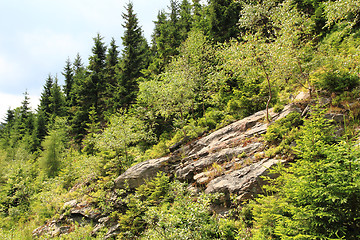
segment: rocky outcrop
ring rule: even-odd
[[[180,148],[170,155],[162,158],[149,160],[138,164],[130,168],[115,180],[115,188],[123,188],[127,183],[130,188],[136,188],[142,184],[147,180],[156,176],[158,172],[165,172],[182,181],[188,182],[189,184],[194,183],[200,188],[205,188],[207,193],[221,191],[226,188],[228,192],[235,192],[237,193],[249,191],[259,180],[259,176],[266,174],[266,170],[281,160],[255,158],[256,154],[261,154],[265,147],[262,136],[266,131],[268,125],[265,121],[265,111],[261,111],[253,115],[233,123],[225,127],[215,131]],[[295,111],[302,112],[294,105],[288,105],[279,113],[269,112],[273,121],[277,120],[286,116],[291,112]],[[232,181],[237,186],[230,186]],[[220,190],[220,184],[225,184]]]
[[[63,213],[58,219],[48,222],[44,225],[38,228],[33,231],[33,236],[39,237],[46,235],[49,237],[53,237],[68,233],[74,230],[74,224],[82,225],[92,223],[98,223],[102,216],[100,212],[93,209],[90,204],[86,203],[78,203],[75,199],[64,204],[63,209]]]
[[[252,196],[260,192],[264,182],[262,176],[269,176],[269,169],[276,165],[276,164],[284,162],[284,160],[274,159],[269,159],[265,158],[260,161],[240,169],[216,178],[209,182],[205,191],[205,193],[223,193],[226,195],[230,193],[234,193],[238,195],[238,200],[244,200],[254,197]]]
[[[262,136],[266,131],[269,124],[265,120],[266,111],[261,111],[253,115],[238,121],[198,139],[183,145],[183,143],[174,146],[170,155],[157,159],[153,159],[143,162],[131,167],[120,176],[114,180],[114,190],[125,188],[135,189],[146,181],[155,177],[159,172],[163,172],[181,181],[188,183],[192,191],[210,193],[224,193],[228,200],[230,193],[238,194],[238,200],[244,200],[250,198],[259,193],[264,182],[261,176],[268,176],[270,168],[279,163],[285,162],[281,158],[269,159],[264,157],[265,143]],[[45,234],[49,236],[55,236],[72,231],[75,222],[81,225],[91,222],[95,225],[94,235],[102,228],[107,227],[108,231],[105,238],[109,238],[118,234],[119,227],[117,223],[112,223],[109,217],[98,212],[85,203],[79,203],[74,200],[65,204],[63,214],[59,219],[50,222],[34,231],[34,236],[41,236]],[[302,111],[293,105],[288,105],[279,113],[275,113],[270,109],[270,116],[273,121],[283,118],[293,111]],[[117,210],[123,208],[121,199],[115,196],[111,203]]]

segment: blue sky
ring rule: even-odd
[[[78,52],[82,56],[83,62],[87,64],[93,44],[93,38],[99,33],[104,37],[104,41],[109,44],[113,36],[119,46],[121,44],[121,38],[123,34],[122,19],[121,15],[128,0],[5,0],[0,0],[0,27],[1,31],[0,38],[0,122],[8,109],[18,107],[24,98],[23,93],[27,90],[34,110],[37,106],[39,97],[48,74],[57,75],[61,85],[64,81],[61,73],[68,57],[73,60]],[[167,8],[171,0],[133,0],[134,8],[146,38],[150,39],[158,11]]]

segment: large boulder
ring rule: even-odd
[[[148,160],[138,164],[130,168],[121,175],[115,181],[115,188],[122,188],[126,185],[132,189],[136,188],[142,184],[147,180],[154,178],[158,172],[164,172],[173,176],[182,181],[193,183],[198,181],[193,177],[211,167],[214,163],[219,164],[224,164],[228,162],[235,164],[239,155],[245,155],[249,157],[253,156],[257,153],[263,151],[265,146],[263,141],[261,141],[261,137],[266,131],[268,124],[265,120],[266,111],[264,110],[217,130],[178,149],[168,156],[161,158]],[[285,117],[290,113],[294,111],[302,112],[293,105],[288,105],[279,113],[274,113],[271,109],[269,112],[273,121]]]
[[[245,200],[251,198],[262,191],[262,187],[264,184],[264,179],[261,177],[269,175],[269,169],[275,165],[279,163],[283,162],[283,160],[275,159],[269,159],[265,158],[260,161],[225,175],[218,177],[208,183],[205,193],[215,193],[234,194],[238,195],[238,200]]]

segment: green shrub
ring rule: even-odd
[[[288,168],[280,165],[273,172],[280,176],[272,180],[267,178],[271,183],[263,188],[276,194],[269,196],[262,196],[257,199],[257,203],[252,204],[252,210],[254,222],[253,235],[254,239],[360,239],[360,214],[359,205],[360,194],[359,189],[360,175],[358,170],[360,166],[358,160],[360,156],[359,148],[355,147],[350,143],[344,142],[333,144],[333,128],[327,120],[322,118],[319,113],[313,113],[310,120],[305,121],[304,126],[300,129],[301,133],[296,148],[299,159]]]
[[[266,133],[264,137],[267,142],[271,144],[275,144],[279,143],[283,140],[285,135],[290,132],[293,128],[300,126],[302,123],[301,114],[297,112],[292,112],[284,118],[281,119],[275,122],[271,125],[268,128]]]
[[[214,109],[208,109],[205,113],[203,117],[199,119],[198,124],[202,127],[206,127],[209,129],[214,129],[217,125],[224,117],[224,113],[225,112]]]
[[[350,91],[354,88],[359,85],[360,80],[359,76],[356,75],[342,69],[338,70],[339,69],[323,69],[323,70],[316,72],[312,77],[316,79],[314,79],[316,87],[325,90],[332,92],[339,93],[346,91]]]

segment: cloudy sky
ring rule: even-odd
[[[73,60],[78,52],[84,61],[87,65],[93,43],[93,38],[99,33],[104,37],[104,41],[109,44],[113,36],[117,42],[117,45],[121,45],[121,37],[123,33],[121,12],[124,12],[124,6],[129,0],[7,0],[0,0],[0,122],[8,109],[18,107],[24,98],[23,93],[28,91],[34,109],[38,103],[38,99],[41,93],[48,74],[57,75],[61,84],[63,84],[63,77],[61,73],[68,57]],[[158,11],[167,8],[171,0],[133,0],[134,8],[146,38],[149,39],[152,32]]]

